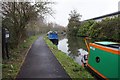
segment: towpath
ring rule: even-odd
[[[70,78],[66,72],[60,64],[49,48],[46,44],[43,39],[43,37],[39,37],[32,45],[32,46],[28,52],[28,53],[24,62],[18,74],[16,79],[23,78],[63,78],[70,79]]]

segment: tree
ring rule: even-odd
[[[95,22],[91,20],[92,21],[88,20],[90,21],[84,21],[82,22],[80,27],[79,28],[77,35],[80,36],[90,36],[91,35],[90,31],[92,31],[90,30],[94,28],[92,28]]]
[[[32,4],[29,2],[3,2],[2,7],[3,20],[2,21],[3,24],[2,25],[3,27],[7,27],[10,31],[11,32],[10,37],[11,35],[10,41],[13,43],[11,44],[17,45],[26,34],[26,27],[27,29],[26,25],[31,21],[36,20],[39,18],[43,19],[44,20],[45,15],[49,14],[52,15],[52,10],[50,6],[47,5],[52,4],[52,2],[44,1],[40,1],[42,2],[38,2],[34,4]]]
[[[82,16],[78,13],[76,12],[78,11],[75,10],[71,11],[72,12],[68,15],[71,17],[67,20],[69,20],[68,27],[68,34],[75,36],[76,36],[76,35],[78,31],[78,29],[81,23],[80,21],[81,17]]]

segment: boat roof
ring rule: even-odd
[[[103,45],[107,45],[116,44],[120,44],[116,42],[102,41],[100,42],[95,42],[95,43]]]
[[[94,42],[97,44],[102,45],[108,47],[119,49],[120,49],[120,43],[114,42],[104,41],[100,41],[102,42]]]

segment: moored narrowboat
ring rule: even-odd
[[[52,41],[53,44],[58,45],[58,35],[56,31],[49,31],[47,35],[48,35],[48,39],[51,41]]]
[[[120,43],[111,42],[103,41],[104,42],[100,42],[90,43],[89,46],[89,52],[87,66],[89,68],[95,73],[99,76],[104,79],[115,80],[113,79],[117,80],[115,79],[119,80],[118,79],[120,80]]]

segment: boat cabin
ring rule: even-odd
[[[120,71],[119,73],[120,69],[120,43],[111,42],[103,41],[104,42],[99,42],[91,43],[89,44],[90,48],[88,58],[88,62],[87,64],[90,69],[101,77],[105,79],[107,79],[111,80],[120,78]]]

